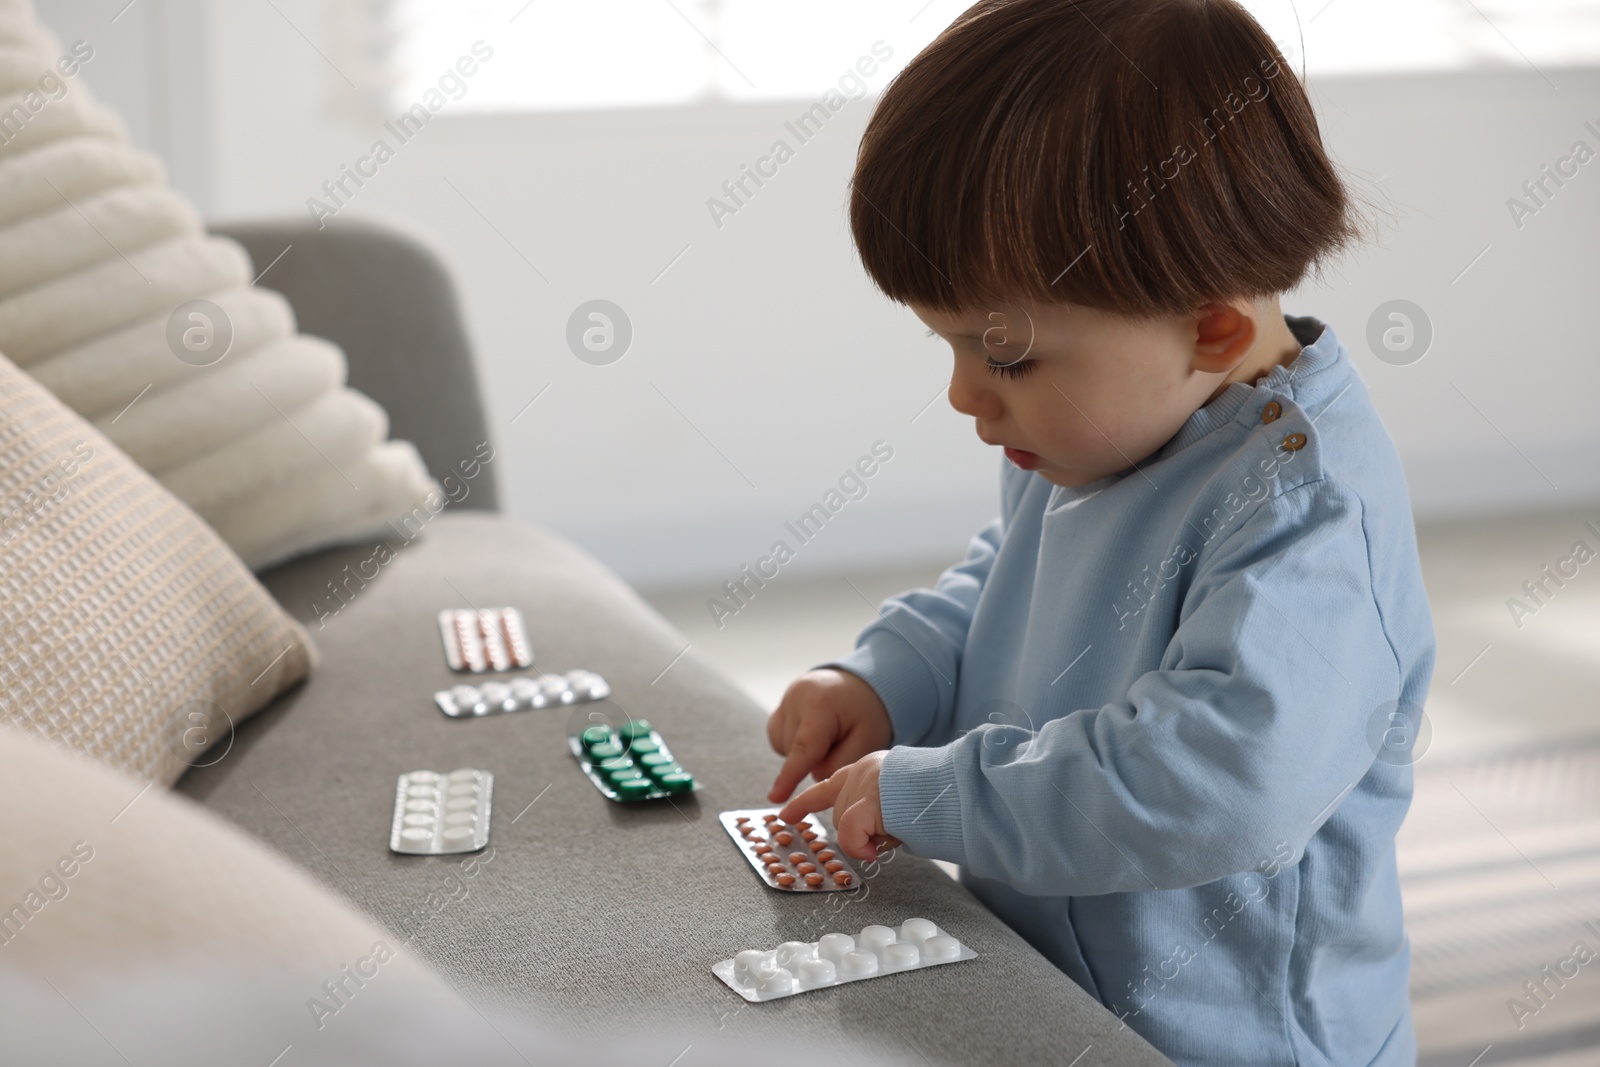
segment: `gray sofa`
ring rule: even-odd
[[[765,1040],[802,1035],[875,1047],[909,1062],[1090,1065],[1167,1063],[935,866],[909,855],[894,855],[854,894],[781,894],[761,886],[716,820],[722,809],[760,805],[778,763],[766,743],[762,710],[690,652],[661,674],[688,643],[618,579],[569,542],[494,512],[496,459],[475,478],[463,507],[445,509],[415,538],[369,580],[359,576],[376,545],[356,545],[295,560],[262,575],[266,587],[313,632],[323,661],[310,680],[240,726],[225,758],[186,773],[178,789],[286,854],[392,930],[474,1002],[526,1009],[555,1027],[602,1034],[663,1024]],[[342,222],[323,231],[291,225],[222,226],[263,265],[293,246],[260,282],[286,293],[306,329],[345,346],[353,384],[387,407],[395,435],[414,441],[438,478],[489,436],[448,275],[424,248],[385,229]],[[565,746],[570,709],[456,722],[434,709],[430,693],[457,680],[444,663],[434,616],[441,607],[518,605],[527,619],[538,665],[546,669],[591,668],[612,682],[611,716],[650,718],[705,787],[690,799],[626,806],[609,803],[582,777]],[[709,974],[710,965],[734,952],[915,916],[933,918],[978,951],[975,961],[749,1006]],[[450,858],[395,856],[387,847],[395,775],[405,770],[485,767],[496,775],[490,859],[467,884]]]

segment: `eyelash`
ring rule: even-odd
[[[1038,361],[1025,359],[1008,364],[1000,364],[985,360],[985,365],[991,374],[1014,380],[1025,376],[1033,370]]]
[[[985,367],[995,376],[1003,376],[1008,379],[1015,380],[1025,376],[1033,370],[1036,364],[1035,360],[1020,360],[1010,364],[1000,364],[985,360]],[[928,329],[924,336],[933,337],[936,332],[932,329]]]

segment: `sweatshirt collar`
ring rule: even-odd
[[[1326,379],[1343,378],[1345,374],[1326,375],[1322,373],[1342,363],[1347,373],[1349,366],[1344,348],[1331,327],[1312,316],[1284,316],[1285,322],[1303,346],[1298,356],[1287,364],[1277,364],[1253,383],[1233,382],[1216,398],[1195,411],[1173,437],[1147,462],[1156,462],[1179,451],[1227,423],[1240,420],[1255,421],[1253,399],[1261,401],[1275,395],[1295,401],[1303,408],[1310,406],[1310,393],[1321,390]]]

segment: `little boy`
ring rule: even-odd
[[[1411,1064],[1415,1055],[1394,837],[1411,799],[1411,746],[1434,661],[1434,642],[1400,462],[1342,343],[1321,321],[1281,314],[1278,297],[1361,232],[1301,86],[1270,39],[1233,0],[983,0],[960,17],[889,85],[864,132],[851,192],[853,236],[872,280],[953,346],[949,399],[985,443],[1002,446],[1001,512],[935,586],[890,598],[849,655],[793,682],[768,724],[773,747],[787,757],[770,794],[781,803],[809,772],[819,781],[784,807],[786,821],[832,806],[841,848],[862,859],[895,844],[960,865],[962,882],[1083,988],[1180,1064]]]

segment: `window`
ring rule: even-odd
[[[818,97],[880,39],[893,49],[893,56],[867,82],[874,93],[968,5],[967,0],[524,0],[395,0],[390,7],[392,103],[403,107],[415,102],[479,38],[494,50],[494,59],[475,74],[451,112],[562,111]],[[1600,0],[1243,0],[1295,66],[1315,75],[1462,69],[1480,67],[1539,69],[1600,62]]]

